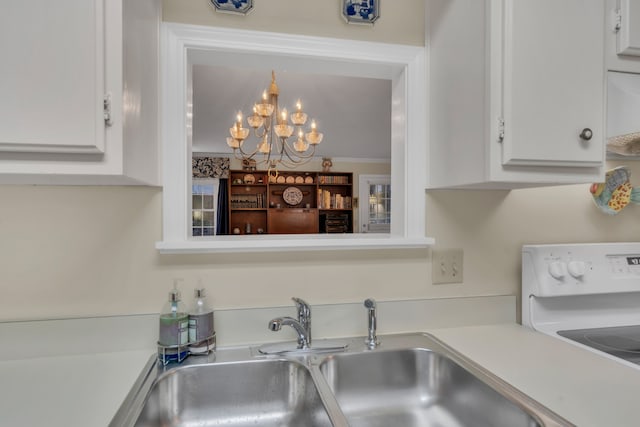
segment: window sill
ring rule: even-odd
[[[384,234],[361,234],[355,235],[339,234],[313,235],[313,238],[308,235],[260,235],[238,236],[219,236],[206,240],[162,241],[156,243],[156,248],[162,254],[219,253],[250,252],[293,251],[308,250],[312,251],[335,250],[390,249],[415,249],[426,248],[435,244],[435,239],[428,237],[416,237],[410,238]]]

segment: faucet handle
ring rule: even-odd
[[[299,320],[301,320],[306,317],[307,318],[309,317],[311,313],[311,309],[308,303],[301,299],[296,297],[292,297],[292,300],[295,304],[297,308],[298,312]]]
[[[297,307],[298,306],[309,306],[309,304],[305,302],[305,301],[300,298],[296,297],[292,297],[291,299],[293,300]]]
[[[298,321],[304,328],[306,332],[308,344],[311,345],[311,309],[308,303],[301,299],[296,297],[292,297],[292,300],[295,304],[297,308]]]

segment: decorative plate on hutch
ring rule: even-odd
[[[210,0],[215,9],[220,12],[239,14],[245,15],[253,9],[253,0]]]
[[[342,14],[348,23],[365,24],[373,24],[378,19],[380,14],[379,9],[380,0],[342,0]]]
[[[299,188],[295,187],[287,187],[283,192],[282,197],[286,204],[293,205],[297,205],[302,202],[303,197],[303,193]]]
[[[254,184],[256,180],[255,176],[252,174],[245,174],[243,178],[244,183],[247,184]]]

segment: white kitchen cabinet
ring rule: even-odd
[[[604,138],[605,67],[604,62],[604,4],[598,0],[442,0],[427,0],[426,41],[429,54],[429,116],[430,188],[508,188],[596,181],[603,178],[605,157]]]
[[[606,31],[607,69],[614,71],[618,71],[640,73],[640,0],[607,0],[607,13],[608,19]]]
[[[161,17],[161,0],[63,0],[52,2],[48,0],[34,0],[27,2],[7,2],[0,15],[0,49],[3,59],[0,63],[0,183],[65,184],[159,184],[158,135],[159,29]]]

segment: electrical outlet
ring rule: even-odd
[[[463,249],[443,249],[441,250],[432,250],[432,284],[463,283]]]

